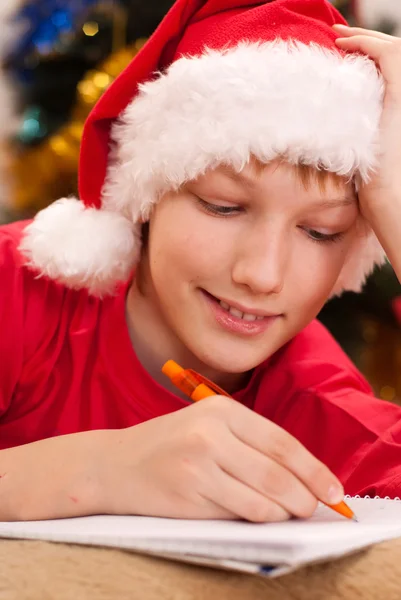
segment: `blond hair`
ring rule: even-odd
[[[347,182],[349,182],[349,178],[337,174],[323,169],[318,169],[309,165],[303,164],[296,164],[292,165],[296,175],[299,179],[305,189],[309,189],[312,183],[318,183],[320,191],[324,192],[328,184],[331,183],[338,187]],[[270,163],[264,163],[252,155],[249,162],[254,171],[257,176],[261,176]],[[278,161],[285,163],[287,162],[284,156]]]

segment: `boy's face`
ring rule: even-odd
[[[219,167],[185,186],[180,192],[167,194],[155,208],[150,221],[148,247],[142,258],[149,298],[164,330],[163,339],[170,335],[188,354],[188,363],[193,364],[189,356],[221,372],[241,373],[252,369],[276,351],[315,317],[329,296],[341,270],[357,228],[358,206],[351,184],[329,178],[322,187],[313,177],[307,186],[302,184],[297,170],[287,164],[273,162],[260,172],[249,164],[239,176],[226,167]]]

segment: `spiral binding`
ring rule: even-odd
[[[345,499],[361,499],[380,500],[384,500],[401,501],[401,498],[397,496],[397,497],[392,498],[388,496],[383,497],[377,496],[372,497],[367,495],[363,496],[357,495],[353,496],[349,495],[345,495]]]

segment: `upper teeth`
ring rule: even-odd
[[[238,318],[248,321],[261,320],[265,317],[261,316],[258,316],[246,313],[244,313],[241,311],[237,309],[232,307],[228,304],[226,302],[220,301],[220,303],[221,307],[229,312],[234,316]]]

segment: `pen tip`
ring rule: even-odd
[[[353,514],[352,520],[355,522],[359,522],[356,516],[354,515]]]

